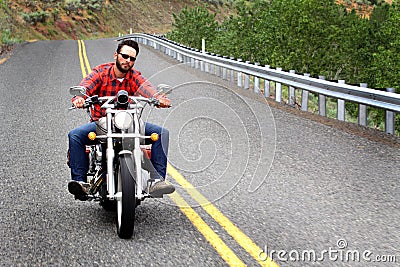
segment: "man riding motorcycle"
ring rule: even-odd
[[[99,95],[99,97],[108,96],[116,96],[120,90],[126,90],[129,95],[138,95],[149,98],[154,97],[158,99],[160,103],[160,107],[170,107],[170,101],[166,96],[157,93],[149,81],[144,78],[139,71],[133,68],[139,52],[138,42],[128,39],[120,42],[114,54],[115,62],[102,64],[94,68],[90,74],[81,81],[79,85],[85,87],[87,96]],[[87,144],[92,144],[87,135],[91,132],[96,132],[96,121],[105,116],[105,112],[101,109],[99,104],[95,104],[91,112],[91,122],[74,129],[70,131],[68,135],[69,141],[69,165],[71,169],[71,176],[72,180],[68,184],[68,189],[71,194],[75,195],[75,199],[85,199],[83,196],[87,195],[87,183],[88,161],[85,150]],[[145,134],[158,133],[160,138],[156,141],[152,143],[151,154],[152,154],[151,161],[155,170],[151,174],[151,181],[148,193],[154,197],[162,197],[163,194],[169,194],[175,191],[174,186],[165,182],[169,137],[168,129],[146,122],[145,125]],[[73,105],[77,108],[84,108],[85,97],[76,96],[72,98]]]

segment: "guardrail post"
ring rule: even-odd
[[[195,59],[194,58],[190,58],[191,62],[191,67],[194,68],[195,68]]]
[[[308,111],[308,105],[309,95],[309,91],[303,89],[302,92],[302,97],[301,110],[304,111]],[[310,77],[310,74],[308,73],[304,73],[304,76],[309,77]]]
[[[280,103],[282,100],[282,84],[277,82],[275,84],[275,101]],[[275,70],[279,71],[282,71],[282,68],[278,68]]]
[[[254,90],[253,88],[254,93],[258,93],[256,94],[260,93],[260,78],[258,76],[254,76]],[[257,62],[254,64],[257,66],[261,65]]]
[[[235,80],[234,75],[234,70],[232,69],[230,69],[230,82],[234,83],[234,78]],[[230,57],[231,60],[234,60],[234,57]]]
[[[162,46],[160,47],[160,51],[161,51],[168,55],[176,60],[178,59],[178,52],[170,48],[164,47],[166,46]]]
[[[216,68],[216,75],[217,77],[221,77],[221,67],[217,65],[215,66]],[[218,54],[215,56],[220,57],[222,56]]]
[[[242,87],[242,72],[238,71],[237,74],[237,85],[238,87]],[[242,59],[237,59],[238,62],[242,62]]]
[[[184,57],[184,64],[188,66],[192,65],[191,64],[190,57],[186,55]]]
[[[244,89],[249,89],[250,87],[250,75],[246,73],[244,75]],[[250,64],[250,61],[247,61],[244,63],[249,64]]]
[[[264,97],[269,98],[270,96],[270,81],[268,80],[264,80]],[[270,65],[265,65],[265,68],[268,70],[270,67]]]
[[[363,126],[367,126],[367,106],[363,104],[359,104],[358,107],[358,124]],[[367,83],[362,83],[361,82],[360,87],[366,88],[368,86]]]
[[[385,132],[390,134],[394,135],[395,131],[394,129],[395,121],[395,114],[393,111],[387,110],[385,112]],[[391,93],[395,93],[395,89],[393,88],[387,88],[386,91]]]
[[[288,101],[290,106],[294,106],[295,105],[296,97],[295,92],[295,88],[293,86],[289,86],[288,93]],[[290,70],[289,73],[295,74],[295,70]]]
[[[319,94],[318,97],[318,107],[319,115],[327,117],[326,116],[326,96],[321,94]],[[319,76],[319,79],[324,80],[325,80],[325,76]]]
[[[337,99],[337,119],[341,121],[345,121],[345,101],[342,99]],[[338,80],[338,83],[343,84],[345,84],[345,80]]]
[[[221,67],[222,69],[222,76],[223,80],[227,80],[227,71],[226,67]],[[222,57],[225,59],[227,59],[227,57],[225,56]]]
[[[215,65],[211,63],[210,64],[210,74],[214,75],[215,73]],[[211,55],[213,56],[216,55],[212,53]]]

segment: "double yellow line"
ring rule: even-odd
[[[172,166],[168,163],[167,172],[182,188],[184,188],[189,194],[202,208],[206,212],[242,247],[250,256],[254,258],[257,263],[262,266],[277,267],[278,265],[269,258],[266,259],[262,249],[258,246],[245,234],[236,226],[205,197]],[[214,248],[223,259],[229,266],[247,266],[206,223],[197,212],[193,210],[190,206],[178,192],[174,192],[170,197],[185,215],[206,239]],[[78,40],[79,59],[83,77],[90,73],[91,69],[87,58],[85,45],[82,40]]]
[[[192,184],[185,179],[175,168],[168,164],[168,173],[180,186],[186,190],[189,194],[228,234],[250,255],[262,266],[279,266],[269,258],[263,262],[261,255],[263,250],[259,247],[245,234],[236,226],[209,201],[199,192],[195,188]],[[172,200],[179,206],[181,210],[204,236],[207,240],[216,250],[225,261],[231,266],[246,266],[235,254],[215,233],[200,217],[176,192],[171,195]]]
[[[80,63],[82,74],[83,77],[86,77],[91,71],[91,69],[86,52],[86,48],[83,40],[78,40],[78,51]],[[86,69],[85,67],[86,65]]]

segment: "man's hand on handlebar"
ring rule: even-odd
[[[78,108],[83,108],[85,103],[85,99],[81,97],[76,97],[76,99],[72,102],[75,107]]]
[[[170,99],[169,99],[166,97],[162,97],[158,99],[160,104],[159,107],[163,108],[167,108],[171,107],[171,103]]]

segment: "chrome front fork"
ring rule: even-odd
[[[107,112],[107,148],[106,152],[107,160],[107,188],[108,194],[109,192],[108,198],[112,200],[115,198],[115,186],[114,171],[114,167],[113,165],[114,161],[114,157],[113,140],[111,136],[112,134],[112,114]]]

